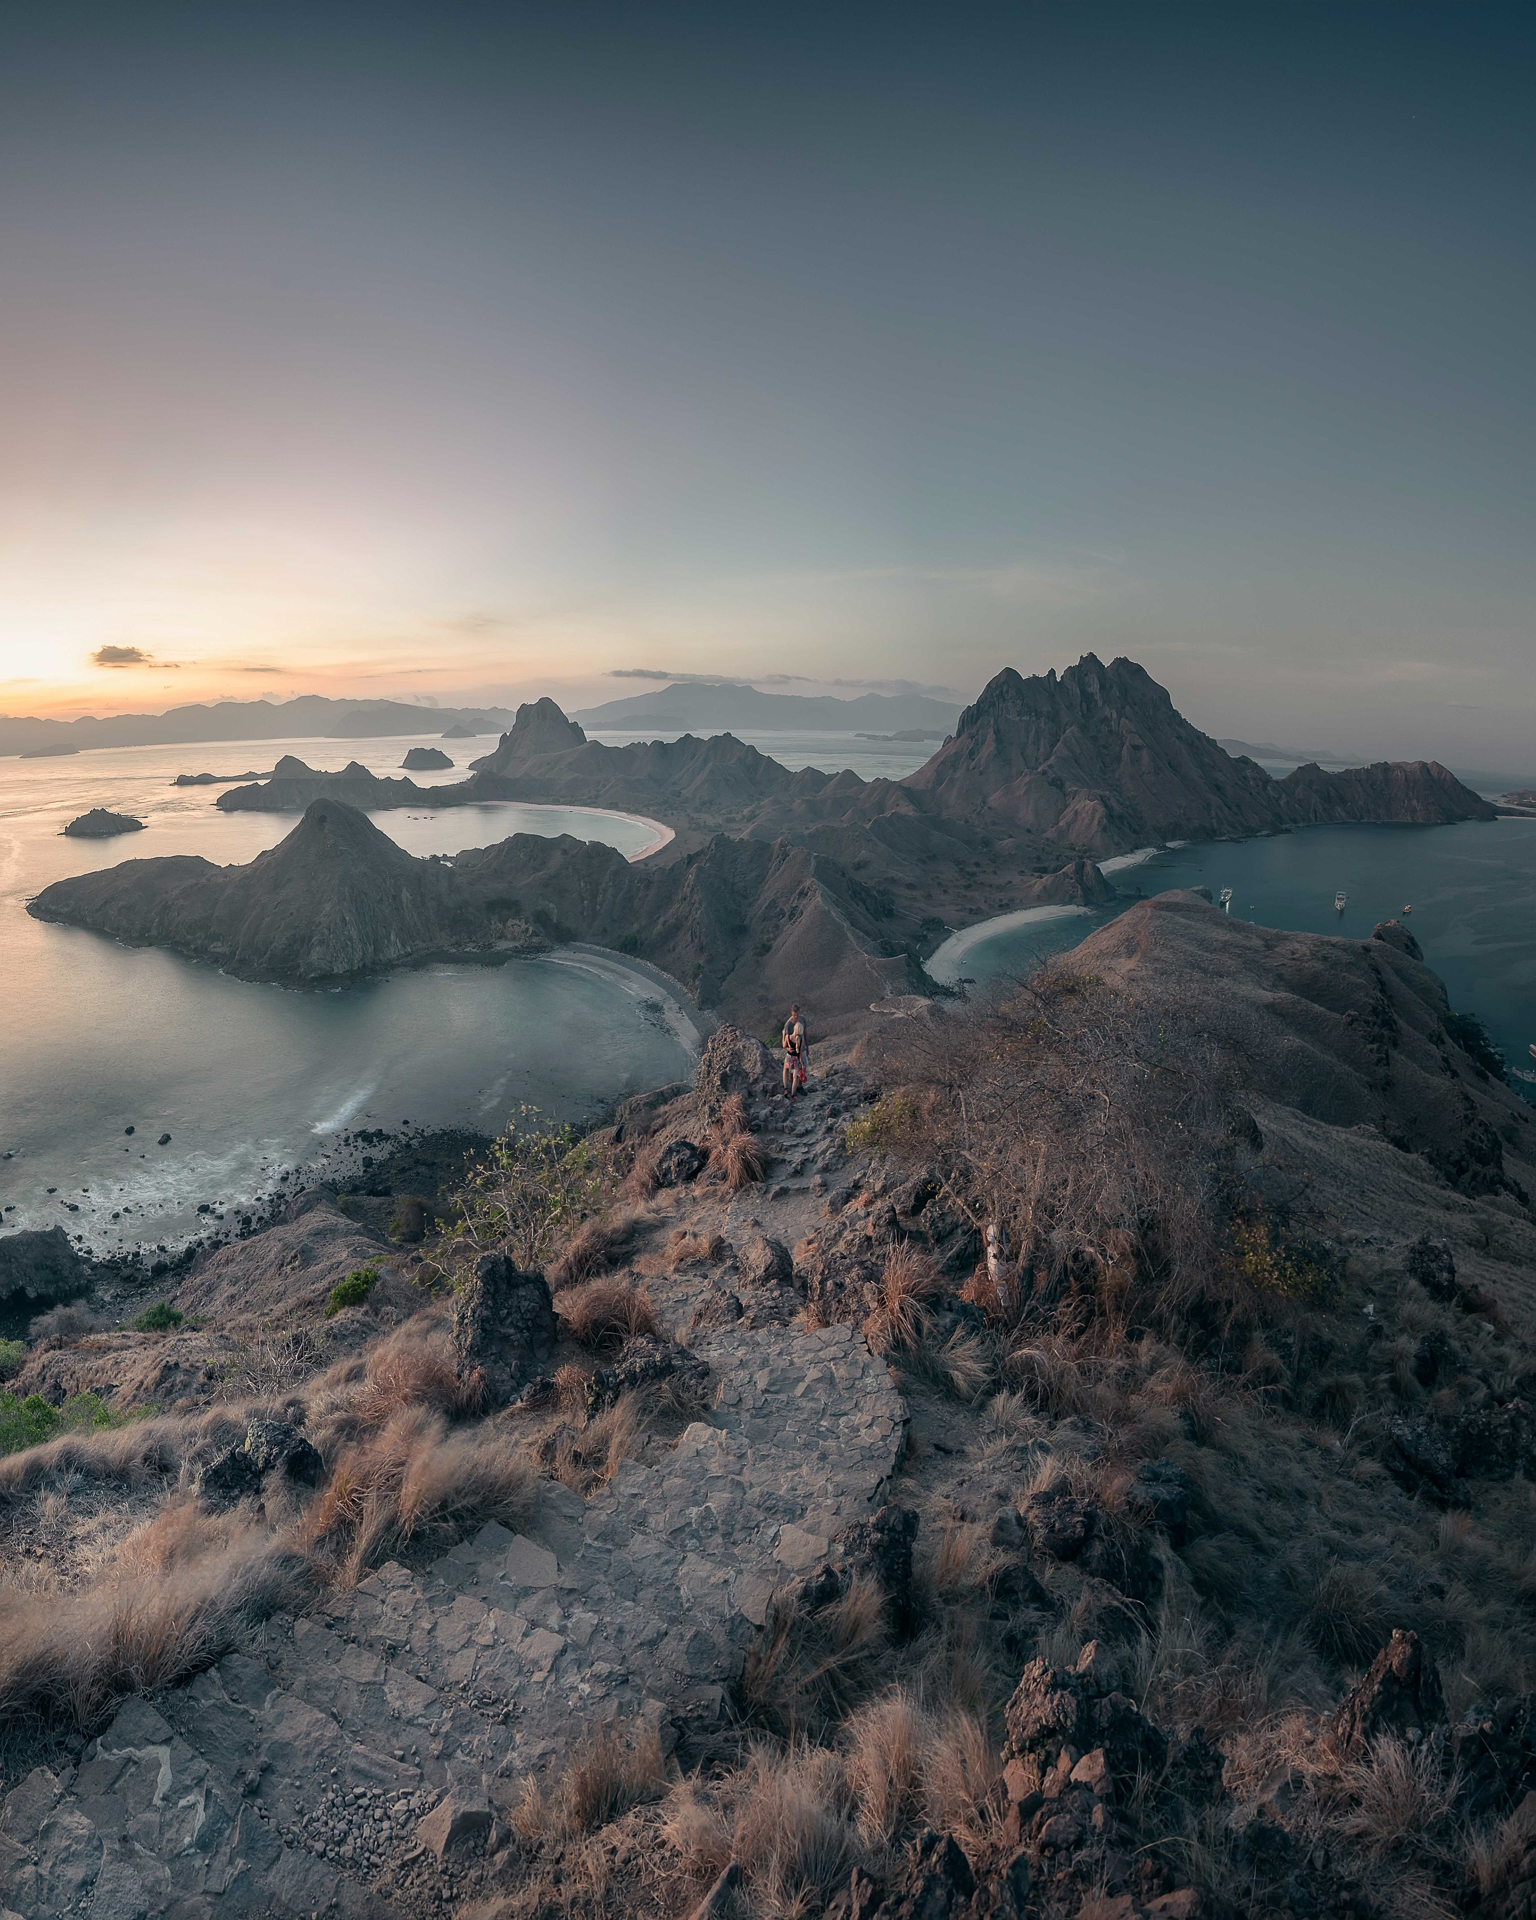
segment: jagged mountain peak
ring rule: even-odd
[[[264,867],[270,872],[280,868],[335,865],[362,870],[395,867],[411,871],[421,864],[367,818],[362,811],[336,798],[321,798],[310,802],[296,826],[278,844],[255,857],[252,867]]]

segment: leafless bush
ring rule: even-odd
[[[249,1342],[239,1346],[226,1364],[226,1392],[233,1397],[256,1399],[284,1394],[308,1380],[324,1363],[328,1343],[322,1334],[303,1328],[259,1330]]]
[[[54,1306],[31,1320],[28,1329],[28,1341],[43,1350],[71,1345],[98,1330],[100,1324],[95,1314],[80,1302],[70,1302]]]

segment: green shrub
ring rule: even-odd
[[[370,1265],[354,1271],[332,1289],[324,1310],[325,1317],[330,1318],[345,1309],[364,1304],[380,1277],[377,1269]]]
[[[24,1360],[27,1351],[25,1341],[10,1339],[0,1339],[0,1378],[7,1378],[18,1371]]]
[[[470,1173],[456,1201],[459,1216],[452,1229],[452,1239],[476,1252],[505,1249],[521,1267],[542,1266],[556,1244],[566,1238],[584,1218],[602,1208],[612,1187],[613,1172],[601,1153],[569,1126],[549,1127],[535,1108],[524,1105]]]
[[[56,1409],[39,1393],[21,1399],[13,1394],[0,1394],[0,1455],[40,1444],[62,1433],[84,1429],[109,1427],[119,1419],[95,1393],[86,1392],[73,1396]]]
[[[845,1130],[845,1144],[849,1152],[868,1151],[884,1155],[900,1147],[914,1132],[919,1116],[916,1099],[908,1094],[892,1094],[881,1097],[862,1118],[851,1123]]]
[[[142,1332],[170,1330],[182,1324],[183,1314],[166,1300],[160,1300],[141,1312],[131,1323],[132,1329]]]

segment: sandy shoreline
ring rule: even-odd
[[[1050,904],[1015,911],[984,920],[950,935],[926,962],[926,972],[944,986],[959,984],[964,957],[978,945],[995,936],[1029,926],[1052,922],[1073,916],[1087,916],[1094,910],[1084,905]],[[1159,847],[1147,847],[1098,862],[1100,873],[1119,872],[1144,863],[1163,850]]]

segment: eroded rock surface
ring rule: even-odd
[[[491,1524],[422,1574],[391,1563],[307,1617],[272,1621],[252,1649],[230,1654],[186,1686],[125,1704],[73,1772],[33,1771],[0,1807],[0,1903],[37,1920],[74,1915],[394,1915],[438,1910],[442,1861],[483,1835],[491,1806],[512,1800],[523,1777],[548,1773],[593,1726],[619,1719],[653,1723],[668,1746],[680,1721],[714,1722],[774,1591],[828,1560],[849,1528],[876,1515],[905,1443],[904,1403],[856,1330],[840,1325],[813,1332],[768,1327],[697,1345],[694,1356],[719,1379],[718,1403],[655,1468],[629,1463],[589,1502],[552,1483],[525,1535]]]

